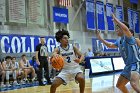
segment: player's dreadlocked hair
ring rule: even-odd
[[[55,33],[55,37],[57,42],[60,42],[60,39],[62,39],[64,34],[65,35],[66,35],[70,38],[69,32],[67,30],[61,29],[63,30],[59,30],[59,31]]]

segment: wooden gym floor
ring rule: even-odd
[[[119,74],[114,74],[116,75],[98,76],[100,77],[86,78],[86,80],[85,93],[121,93],[115,86],[118,78],[119,76]],[[0,92],[1,93],[51,93],[49,92],[50,86],[51,85],[47,85],[45,86],[37,86],[28,88],[24,88],[15,90],[11,90],[4,92]],[[78,84],[77,84],[73,81],[71,82],[66,86],[62,85],[59,87],[57,89],[56,93],[79,93],[79,88]],[[131,87],[129,83],[126,85],[130,92],[131,93],[136,93]]]

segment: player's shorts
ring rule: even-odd
[[[138,63],[131,64],[131,71],[138,71],[136,72],[140,73],[140,62],[136,62]]]
[[[14,72],[16,73],[16,71],[10,71],[6,71],[6,74],[9,75],[13,75]]]
[[[125,67],[121,74],[123,76],[127,79],[130,80],[131,72],[132,71],[138,71],[136,72],[140,73],[140,63],[138,62],[136,63],[134,63],[130,65],[125,66]]]
[[[60,73],[59,73],[57,77],[56,75],[56,78],[60,78],[65,82],[62,84],[66,85],[69,81],[75,80],[76,75],[79,73],[83,73],[83,72],[80,67],[81,66],[75,68],[69,69],[62,69]]]

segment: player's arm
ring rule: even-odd
[[[39,51],[37,51],[35,52],[36,62],[39,66],[40,64],[38,56]]]
[[[11,65],[11,69],[13,71],[17,69],[13,65]],[[12,64],[12,63],[11,63]]]
[[[38,55],[39,51],[36,51],[35,53],[36,61],[39,61]]]
[[[59,51],[58,46],[57,49],[56,47],[52,53],[52,57],[57,57],[59,53]]]
[[[109,42],[103,39],[100,34],[100,31],[98,29],[97,34],[97,38],[105,45],[110,48],[117,48],[117,46],[115,46],[115,44],[111,42]]]
[[[6,72],[6,66],[4,62],[2,62],[3,71],[4,69]]]
[[[3,70],[3,67],[0,61],[0,70],[4,71]]]
[[[137,45],[140,47],[140,39],[136,38]]]
[[[29,61],[27,61],[28,67],[26,68],[32,68],[34,67],[30,65]]]
[[[38,55],[40,48],[40,46],[38,44],[36,47],[35,58],[36,56],[36,62],[39,66],[40,64],[39,60]]]
[[[19,62],[19,67],[23,69],[24,67],[24,66],[20,60]]]
[[[19,63],[20,68],[25,69],[29,68],[27,66],[26,68],[22,62],[21,60]]]
[[[77,47],[73,46],[75,54],[80,58],[78,58],[73,61],[77,61],[79,63],[83,61],[84,60],[84,56],[79,50]]]
[[[4,62],[2,62],[2,66],[4,71],[9,71],[11,70],[6,68],[6,63]]]
[[[113,20],[120,29],[121,27],[121,29],[123,32],[127,37],[131,37],[132,36],[131,32],[130,32],[128,27],[123,23],[116,18],[114,14],[112,14]]]
[[[46,53],[47,51],[46,56],[48,60],[48,49],[47,45],[45,45],[47,49]]]

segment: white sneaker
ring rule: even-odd
[[[26,84],[25,81],[21,80],[20,84]]]
[[[15,82],[14,80],[13,85],[19,85],[16,80]]]
[[[52,83],[55,79],[56,78],[50,78],[50,80]]]
[[[46,82],[47,81],[44,77],[42,80],[42,82]]]
[[[32,80],[32,82],[35,81],[35,76]]]
[[[23,81],[27,81],[29,80],[24,78]]]
[[[8,84],[5,85],[8,87],[12,86],[8,83]]]
[[[6,85],[5,84],[1,84],[1,87],[5,87]]]

